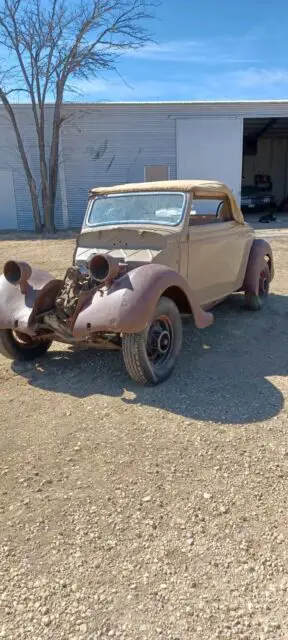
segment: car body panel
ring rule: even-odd
[[[185,294],[194,318],[195,325],[199,328],[208,327],[213,321],[213,314],[203,311],[194,292],[190,289],[186,281],[177,272],[162,265],[152,264],[139,266],[113,282],[111,287],[97,292],[84,305],[77,317],[73,329],[73,335],[78,338],[83,338],[87,333],[88,328],[90,333],[97,332],[137,333],[141,331],[151,322],[156,304],[160,297],[172,287],[177,288]]]
[[[179,263],[179,243],[178,238],[179,228],[177,231],[161,227],[156,230],[147,228],[129,227],[125,228],[121,227],[104,228],[99,230],[90,229],[81,234],[78,240],[78,246],[75,255],[75,263],[80,266],[87,266],[95,254],[108,254],[134,267],[143,264],[154,262],[163,264],[167,264],[172,268],[178,269]]]
[[[20,284],[14,285],[10,284],[2,274],[0,277],[0,329],[16,329],[25,332],[34,333],[31,327],[34,315],[36,309],[44,310],[53,304],[56,294],[61,285],[61,281],[57,280],[49,273],[38,269],[32,269],[32,273],[25,292],[21,290]]]
[[[250,252],[253,241],[253,230],[247,225],[243,226],[233,222],[214,223],[205,225],[189,227],[189,248],[187,280],[190,286],[197,294],[201,304],[206,305],[227,296],[240,287],[243,282]]]

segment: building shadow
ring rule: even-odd
[[[184,322],[184,340],[183,349],[177,366],[169,380],[155,387],[142,387],[131,381],[126,372],[119,352],[88,350],[54,349],[36,363],[12,363],[13,371],[27,379],[32,386],[55,393],[55,403],[59,392],[77,398],[87,398],[95,394],[122,398],[123,403],[134,404],[159,408],[190,419],[230,424],[244,424],[267,420],[280,412],[284,404],[283,394],[268,378],[275,376],[286,376],[288,372],[288,297],[271,294],[264,310],[255,314],[244,309],[242,297],[236,295],[215,309],[215,324],[204,331],[195,330],[190,320]]]

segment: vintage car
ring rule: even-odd
[[[197,328],[204,329],[213,323],[211,308],[234,292],[243,291],[246,307],[254,311],[260,310],[268,295],[270,283],[274,274],[272,250],[265,240],[255,238],[253,229],[246,223],[229,188],[216,181],[177,181],[131,184],[91,190],[87,210],[81,232],[78,237],[72,262],[63,279],[56,279],[47,272],[14,259],[6,262],[0,281],[0,352],[12,360],[31,360],[44,354],[54,340],[73,345],[79,344],[99,348],[122,349],[125,366],[131,377],[139,383],[158,384],[171,374],[182,345],[182,315],[190,314]],[[212,212],[211,202],[217,203]]]
[[[247,213],[269,213],[274,214],[277,210],[277,206],[275,198],[273,194],[262,190],[254,186],[243,186],[241,193],[241,208],[242,212]]]

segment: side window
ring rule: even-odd
[[[192,201],[192,205],[189,217],[189,226],[225,222],[233,220],[233,217],[229,198],[219,199],[206,199],[195,199]]]

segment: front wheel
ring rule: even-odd
[[[151,384],[155,385],[162,382],[169,377],[173,370],[182,345],[182,321],[177,307],[171,299],[165,297],[161,297],[157,305],[152,321],[148,327],[140,333],[128,334],[124,334],[122,338],[122,349],[125,366],[131,378],[137,382],[143,384]]]
[[[31,361],[44,355],[51,345],[52,341],[46,340],[35,340],[26,334],[20,332],[6,329],[8,330],[0,330],[0,353],[5,357],[11,360],[22,361]]]
[[[259,291],[258,295],[248,294],[250,293],[245,293],[245,306],[250,310],[254,311],[258,311],[262,309],[267,299],[269,294],[270,279],[270,271],[269,266],[267,262],[265,262],[259,276]]]

